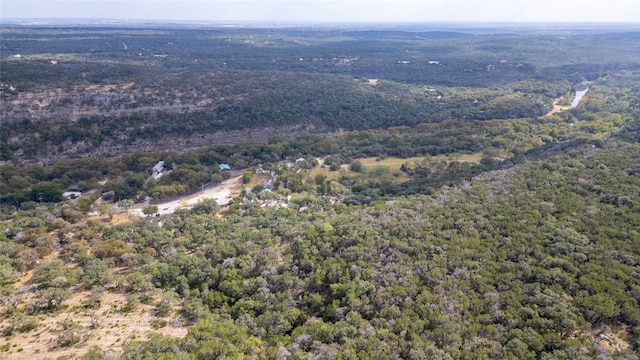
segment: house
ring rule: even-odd
[[[257,174],[267,174],[270,172],[264,169],[263,170],[262,164],[259,164],[256,168],[254,172]]]
[[[79,197],[80,197],[81,193],[79,192],[65,192],[61,195],[65,198],[68,199],[75,199]]]
[[[102,193],[101,196],[102,201],[108,202],[113,200],[115,197],[115,192],[114,190],[110,190],[110,191]]]
[[[224,163],[219,165],[219,171],[230,170],[231,170],[231,168],[228,164],[224,164]]]
[[[163,170],[164,172],[164,161],[159,161],[152,169],[152,178],[155,180],[157,180],[164,175]]]
[[[231,204],[232,202],[233,204],[233,198],[227,198],[223,199],[217,199],[215,200],[218,205],[221,206],[226,206]]]
[[[152,172],[154,173],[158,173],[163,171],[164,167],[164,161],[160,161],[152,168]]]
[[[78,186],[70,186],[67,191],[62,194],[62,196],[68,199],[75,199],[81,196],[82,194]]]
[[[260,196],[264,196],[271,193],[272,192],[271,189],[266,189],[266,188],[262,190],[261,190],[258,195]]]

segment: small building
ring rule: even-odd
[[[263,196],[271,193],[273,191],[270,189],[266,189],[266,188],[262,190],[261,190],[258,195],[261,196]]]
[[[109,201],[113,200],[115,196],[115,192],[114,190],[110,190],[110,191],[102,193],[101,195],[101,199],[104,201]]]
[[[79,188],[79,187],[74,185],[69,187],[66,192],[63,193],[62,196],[68,199],[75,199],[81,196],[83,194],[82,193]]]
[[[219,165],[219,171],[231,170],[231,168],[228,164],[224,164],[224,163]]]
[[[65,198],[68,199],[75,199],[80,197],[81,195],[81,193],[79,192],[65,192],[61,195]]]
[[[261,164],[259,164],[256,168],[254,172],[257,174],[267,174],[270,172],[266,170],[264,168],[263,170],[263,165]]]
[[[152,168],[152,172],[162,172],[164,168],[164,161],[160,161]]]
[[[163,176],[164,174],[164,161],[159,161],[152,169],[152,175],[151,175],[153,179],[157,180]]]
[[[215,200],[218,205],[221,206],[227,206],[233,203],[233,198],[227,198],[223,199],[217,199]]]

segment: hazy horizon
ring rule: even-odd
[[[466,22],[477,23],[491,22],[520,23],[640,23],[640,3],[636,0],[611,0],[606,2],[591,0],[565,0],[560,2],[552,0],[430,0],[426,1],[406,0],[341,0],[187,0],[183,1],[167,0],[18,0],[3,0],[0,4],[1,21],[23,19],[55,20],[66,19],[84,20],[93,19],[105,19],[125,21],[177,21],[218,22],[332,23]]]

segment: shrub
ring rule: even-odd
[[[110,271],[108,262],[98,259],[91,259],[85,264],[84,269],[84,273],[81,279],[89,285],[104,285],[108,283],[113,280],[113,276]]]
[[[91,293],[85,304],[85,307],[93,309],[99,308],[101,304],[101,300],[105,290],[102,286],[95,286],[91,289]]]
[[[219,210],[219,206],[216,202],[215,200],[210,199],[207,199],[200,201],[197,204],[196,203],[192,209],[193,212],[197,214],[214,214],[218,212]]]
[[[355,172],[361,172],[363,168],[363,166],[361,162],[356,160],[356,161],[351,162],[351,163],[349,166],[350,171]]]
[[[68,347],[76,344],[81,341],[81,337],[80,332],[78,328],[78,324],[71,319],[67,318],[57,323],[61,327],[61,331],[57,339],[57,342],[60,347]]]
[[[28,312],[32,314],[42,310],[54,310],[62,307],[62,303],[72,295],[68,290],[64,289],[52,288],[43,290],[36,292],[36,297],[34,301],[27,305]]]
[[[41,263],[34,271],[32,279],[32,282],[40,284],[43,287],[47,287],[51,286],[54,279],[64,276],[65,273],[64,262],[61,260],[56,259],[56,260]]]
[[[127,313],[131,312],[135,310],[139,304],[139,300],[136,295],[130,294],[126,296],[126,302],[124,306],[121,308],[122,312]]]
[[[62,192],[59,187],[55,184],[49,183],[45,183],[36,185],[32,188],[30,196],[33,201],[44,202],[56,202],[60,201],[62,196]]]
[[[158,206],[152,205],[148,205],[150,206],[145,206],[142,210],[142,212],[146,215],[153,215],[157,213],[158,211]]]
[[[69,347],[76,344],[80,342],[81,338],[81,336],[78,330],[76,329],[70,329],[68,330],[63,330],[59,335],[57,339],[57,342],[60,347]]]
[[[2,336],[10,336],[16,333],[25,333],[37,328],[38,326],[38,321],[36,318],[24,316],[17,316],[19,317],[14,317],[11,321],[9,325],[2,330]]]
[[[110,258],[116,258],[121,256],[127,252],[128,250],[127,244],[121,240],[117,240],[111,239],[103,242],[94,249],[94,253],[96,257],[101,259]]]

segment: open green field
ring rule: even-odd
[[[319,165],[309,170],[308,176],[313,179],[316,175],[323,174],[326,176],[326,180],[332,181],[338,179],[340,175],[340,171],[330,171],[329,166],[327,165]],[[345,164],[340,167],[349,173],[349,166]]]
[[[365,168],[371,169],[375,167],[387,167],[390,171],[399,170],[404,163],[411,167],[417,162],[427,161],[434,164],[444,160],[448,162],[452,161],[478,163],[483,157],[482,153],[473,153],[471,154],[450,154],[439,156],[424,157],[424,156],[406,158],[392,157],[387,157],[383,159],[376,157],[370,157],[354,159],[354,161],[360,161]],[[328,165],[319,165],[309,171],[309,177],[314,178],[319,174],[324,174],[327,180],[338,180],[340,173],[339,171],[330,171]],[[349,173],[349,165],[344,164],[340,167]]]
[[[361,162],[363,166],[367,167],[384,166],[388,167],[393,170],[396,169],[400,169],[403,163],[411,164],[425,160],[425,156],[421,156],[402,159],[404,158],[393,157],[389,157],[382,159],[375,157],[369,157],[365,158],[357,159],[356,160]]]
[[[482,158],[482,153],[474,153],[472,154],[451,154],[425,158],[424,156],[405,158],[391,157],[387,157],[383,159],[380,159],[376,157],[371,157],[356,159],[361,162],[363,166],[386,166],[393,170],[394,169],[400,169],[400,168],[404,162],[411,166],[414,162],[420,162],[426,160],[429,162],[439,162],[443,160],[448,161],[470,162],[474,163],[479,162]]]

